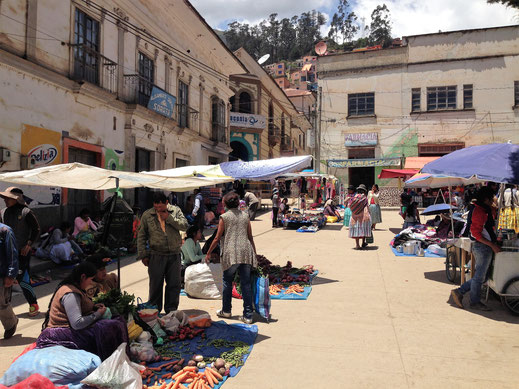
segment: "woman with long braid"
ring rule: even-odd
[[[96,268],[92,263],[84,262],[74,268],[69,276],[64,279],[58,286],[50,302],[42,328],[42,332],[37,340],[37,348],[60,345],[68,348],[84,350],[96,354],[103,360],[110,356],[122,342],[128,342],[127,328],[124,320],[110,319],[104,319],[107,308],[101,304],[94,304],[85,291],[90,287],[97,272]]]

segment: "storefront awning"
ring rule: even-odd
[[[402,178],[403,178],[415,175],[420,170],[416,169],[382,169],[381,173],[378,176],[379,179]]]
[[[406,157],[405,162],[404,168],[407,169],[413,169],[420,170],[426,164],[435,160],[439,158],[440,157]]]

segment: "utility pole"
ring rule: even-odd
[[[313,169],[317,172],[315,173],[320,173],[321,150],[321,134],[322,112],[322,87],[319,87],[318,92],[319,103],[318,110],[318,120],[317,127],[315,133],[316,137],[315,141],[316,153],[315,151],[316,157],[316,169]]]

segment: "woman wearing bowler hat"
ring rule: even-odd
[[[349,233],[349,237],[355,239],[356,243],[355,249],[364,249],[367,245],[366,238],[372,236],[372,228],[371,219],[369,211],[367,198],[366,196],[367,190],[366,185],[362,184],[357,187],[355,196],[350,200],[350,207],[352,214],[350,221]],[[362,245],[358,244],[361,239],[362,241]]]

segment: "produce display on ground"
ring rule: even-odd
[[[314,269],[313,265],[306,265],[300,268],[293,267],[292,262],[288,260],[285,266],[274,265],[264,255],[257,255],[258,266],[255,270],[258,276],[269,278],[269,294],[271,299],[296,300],[306,300],[310,294],[312,289],[311,283],[319,271]],[[233,297],[241,299],[241,293],[238,274],[235,279],[235,283],[233,291]]]
[[[160,347],[154,346],[158,355],[155,362],[140,362],[147,368],[141,372],[144,387],[151,388],[191,388],[219,388],[230,377],[234,377],[240,370],[252,350],[258,331],[257,325],[235,324],[229,325],[223,321],[219,321],[206,328],[199,328],[181,327],[177,333],[168,337]]]

